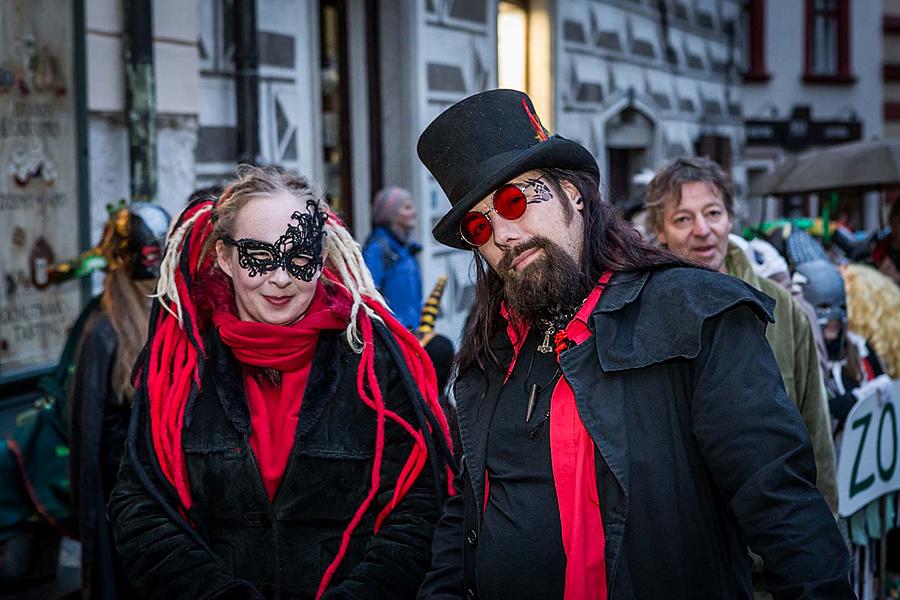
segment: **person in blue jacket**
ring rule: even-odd
[[[422,246],[411,239],[415,228],[417,212],[410,191],[392,185],[379,191],[374,197],[372,211],[373,230],[364,247],[363,253],[364,259],[372,274],[376,287],[382,294],[398,320],[409,329],[413,329],[418,323],[423,301],[421,272],[416,257]]]

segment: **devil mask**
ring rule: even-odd
[[[133,202],[128,206],[129,222],[127,241],[127,265],[130,269],[132,280],[156,279],[159,275],[164,244],[170,220],[168,213],[158,205],[146,202]]]
[[[270,272],[278,268],[285,268],[294,278],[309,282],[314,278],[323,265],[322,252],[326,215],[318,210],[317,204],[311,200],[307,202],[308,213],[294,212],[291,219],[297,225],[289,224],[286,231],[274,244],[250,238],[235,240],[228,236],[220,237],[224,244],[237,247],[240,267],[246,269],[251,277]]]

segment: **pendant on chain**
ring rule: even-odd
[[[550,352],[554,349],[550,344],[550,340],[551,336],[554,332],[554,327],[550,323],[545,331],[543,340],[542,344],[538,346],[537,351],[545,354]]]

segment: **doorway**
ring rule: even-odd
[[[322,145],[323,175],[326,198],[334,211],[349,227],[353,224],[352,161],[351,133],[349,112],[348,57],[347,30],[347,9],[345,0],[320,0],[320,67],[322,122]]]
[[[656,130],[653,121],[634,108],[626,108],[606,122],[606,144],[610,201],[621,209],[643,199],[633,197],[637,191],[633,178],[644,170],[653,166],[650,162],[650,156],[654,143]]]

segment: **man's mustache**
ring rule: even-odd
[[[528,251],[534,249],[545,249],[553,243],[544,236],[536,236],[516,246],[507,252],[498,264],[498,272],[502,275],[509,273],[512,268],[512,264],[519,256]]]

